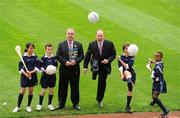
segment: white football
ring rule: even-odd
[[[136,56],[136,55],[138,52],[138,46],[134,44],[131,44],[128,48],[128,52],[130,56]]]
[[[48,75],[51,75],[56,73],[56,67],[52,65],[49,65],[48,67],[47,65],[46,72]]]
[[[95,23],[99,20],[99,16],[98,13],[93,11],[94,12],[90,12],[88,16],[88,18],[89,22],[94,23]]]

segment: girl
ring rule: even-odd
[[[39,111],[43,110],[42,109],[42,104],[45,93],[45,91],[49,86],[49,93],[48,102],[48,106],[49,110],[53,111],[54,110],[54,106],[50,103],[52,103],[53,93],[56,81],[56,76],[55,74],[49,75],[47,74],[46,70],[47,66],[52,65],[56,67],[57,69],[58,64],[56,59],[54,55],[53,57],[52,50],[52,45],[50,44],[46,44],[45,46],[45,50],[46,50],[45,54],[41,59],[41,69],[43,73],[42,72],[41,80],[41,84],[42,90],[39,96],[39,104],[38,104],[36,109]]]
[[[33,88],[35,84],[36,86],[38,82],[37,79],[37,72],[39,69],[38,70],[39,61],[38,63],[38,58],[34,53],[34,48],[35,48],[34,44],[30,43],[28,43],[27,42],[26,47],[23,57],[22,57],[27,67],[28,71],[26,71],[21,60],[19,63],[19,73],[21,74],[20,85],[21,86],[18,98],[17,106],[14,108],[13,112],[18,112],[20,110],[20,106],[23,99],[23,97],[25,93],[26,87],[28,87],[29,92],[28,99],[28,103],[26,109],[27,112],[31,112],[32,111],[31,107],[30,107],[33,96]]]
[[[128,48],[129,44],[124,44],[123,47],[123,53],[119,58],[118,63],[119,69],[121,76],[121,77],[123,81],[127,81],[128,91],[127,99],[126,110],[128,113],[132,113],[131,107],[130,106],[132,95],[133,85],[135,84],[136,76],[135,72],[133,68],[134,62],[134,56],[129,56],[128,52]]]

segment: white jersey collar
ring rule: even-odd
[[[50,58],[54,56],[52,53],[49,57],[45,52],[45,56],[43,57],[47,57]]]
[[[26,53],[28,52],[24,52],[24,55],[22,56],[26,56],[31,57]],[[35,56],[35,53],[34,53],[30,56]]]

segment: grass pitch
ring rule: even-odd
[[[41,116],[54,115],[77,114],[93,114],[109,112],[124,112],[126,101],[127,90],[126,83],[120,80],[120,78],[117,66],[117,59],[112,62],[112,74],[108,76],[106,92],[104,100],[104,108],[100,110],[97,106],[95,99],[96,98],[97,82],[92,80],[90,70],[87,76],[81,74],[80,87],[80,101],[81,111],[76,111],[72,110],[72,106],[69,95],[68,97],[66,107],[64,110],[51,112],[47,109],[47,92],[43,104],[43,111],[38,113],[35,109],[38,102],[38,97],[41,89],[40,85],[36,86],[34,90],[34,97],[32,103],[33,113],[26,113],[25,109],[27,104],[27,91],[26,93],[21,106],[21,111],[17,113],[12,113],[13,108],[16,106],[20,83],[19,82],[20,76],[17,71],[19,59],[14,50],[15,45],[19,45],[24,49],[26,42],[33,42],[35,45],[35,52],[40,58],[44,53],[44,45],[47,43],[52,43],[54,47],[54,52],[55,54],[59,42],[65,40],[65,32],[68,27],[73,27],[76,32],[76,40],[80,41],[83,45],[85,53],[87,50],[88,43],[95,39],[96,30],[100,28],[104,30],[106,39],[112,40],[114,43],[119,56],[122,52],[121,48],[123,43],[136,43],[139,47],[139,52],[136,58],[134,66],[137,74],[137,79],[132,100],[132,109],[136,111],[157,111],[161,110],[157,106],[153,107],[148,106],[151,100],[151,89],[152,81],[149,75],[151,75],[145,67],[149,57],[153,56],[154,52],[159,51],[164,51],[164,60],[165,66],[164,75],[168,85],[168,93],[160,96],[160,98],[170,111],[175,110],[180,110],[180,85],[180,65],[179,61],[180,51],[180,0],[99,0],[0,0],[0,76],[0,117],[18,117]],[[100,16],[100,20],[95,24],[88,23],[87,16],[90,11],[96,11]],[[58,104],[57,96],[58,86],[58,75],[53,102],[54,106]],[[8,105],[3,106],[4,101]]]

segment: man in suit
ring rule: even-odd
[[[98,84],[97,95],[96,99],[100,108],[104,107],[103,106],[103,103],[102,103],[106,87],[106,83],[107,75],[111,73],[111,63],[114,59],[116,55],[116,51],[114,47],[114,44],[110,41],[104,39],[104,35],[103,30],[97,30],[96,36],[96,40],[90,43],[87,51],[85,56],[84,63],[84,73],[88,72],[87,71],[88,65],[91,60],[91,64],[92,66],[94,62],[96,62],[95,60],[99,61],[98,62]]]
[[[82,44],[77,41],[74,40],[74,33],[75,33],[74,29],[70,28],[68,28],[67,31],[67,39],[64,41],[60,43],[59,42],[58,48],[56,53],[57,59],[60,63],[59,74],[59,84],[58,95],[59,105],[57,109],[61,109],[65,107],[66,99],[67,97],[68,85],[70,82],[71,92],[71,99],[73,106],[74,109],[76,110],[80,110],[79,103],[79,85],[80,71],[80,67],[79,65],[82,60],[83,60],[84,56],[84,54]]]

